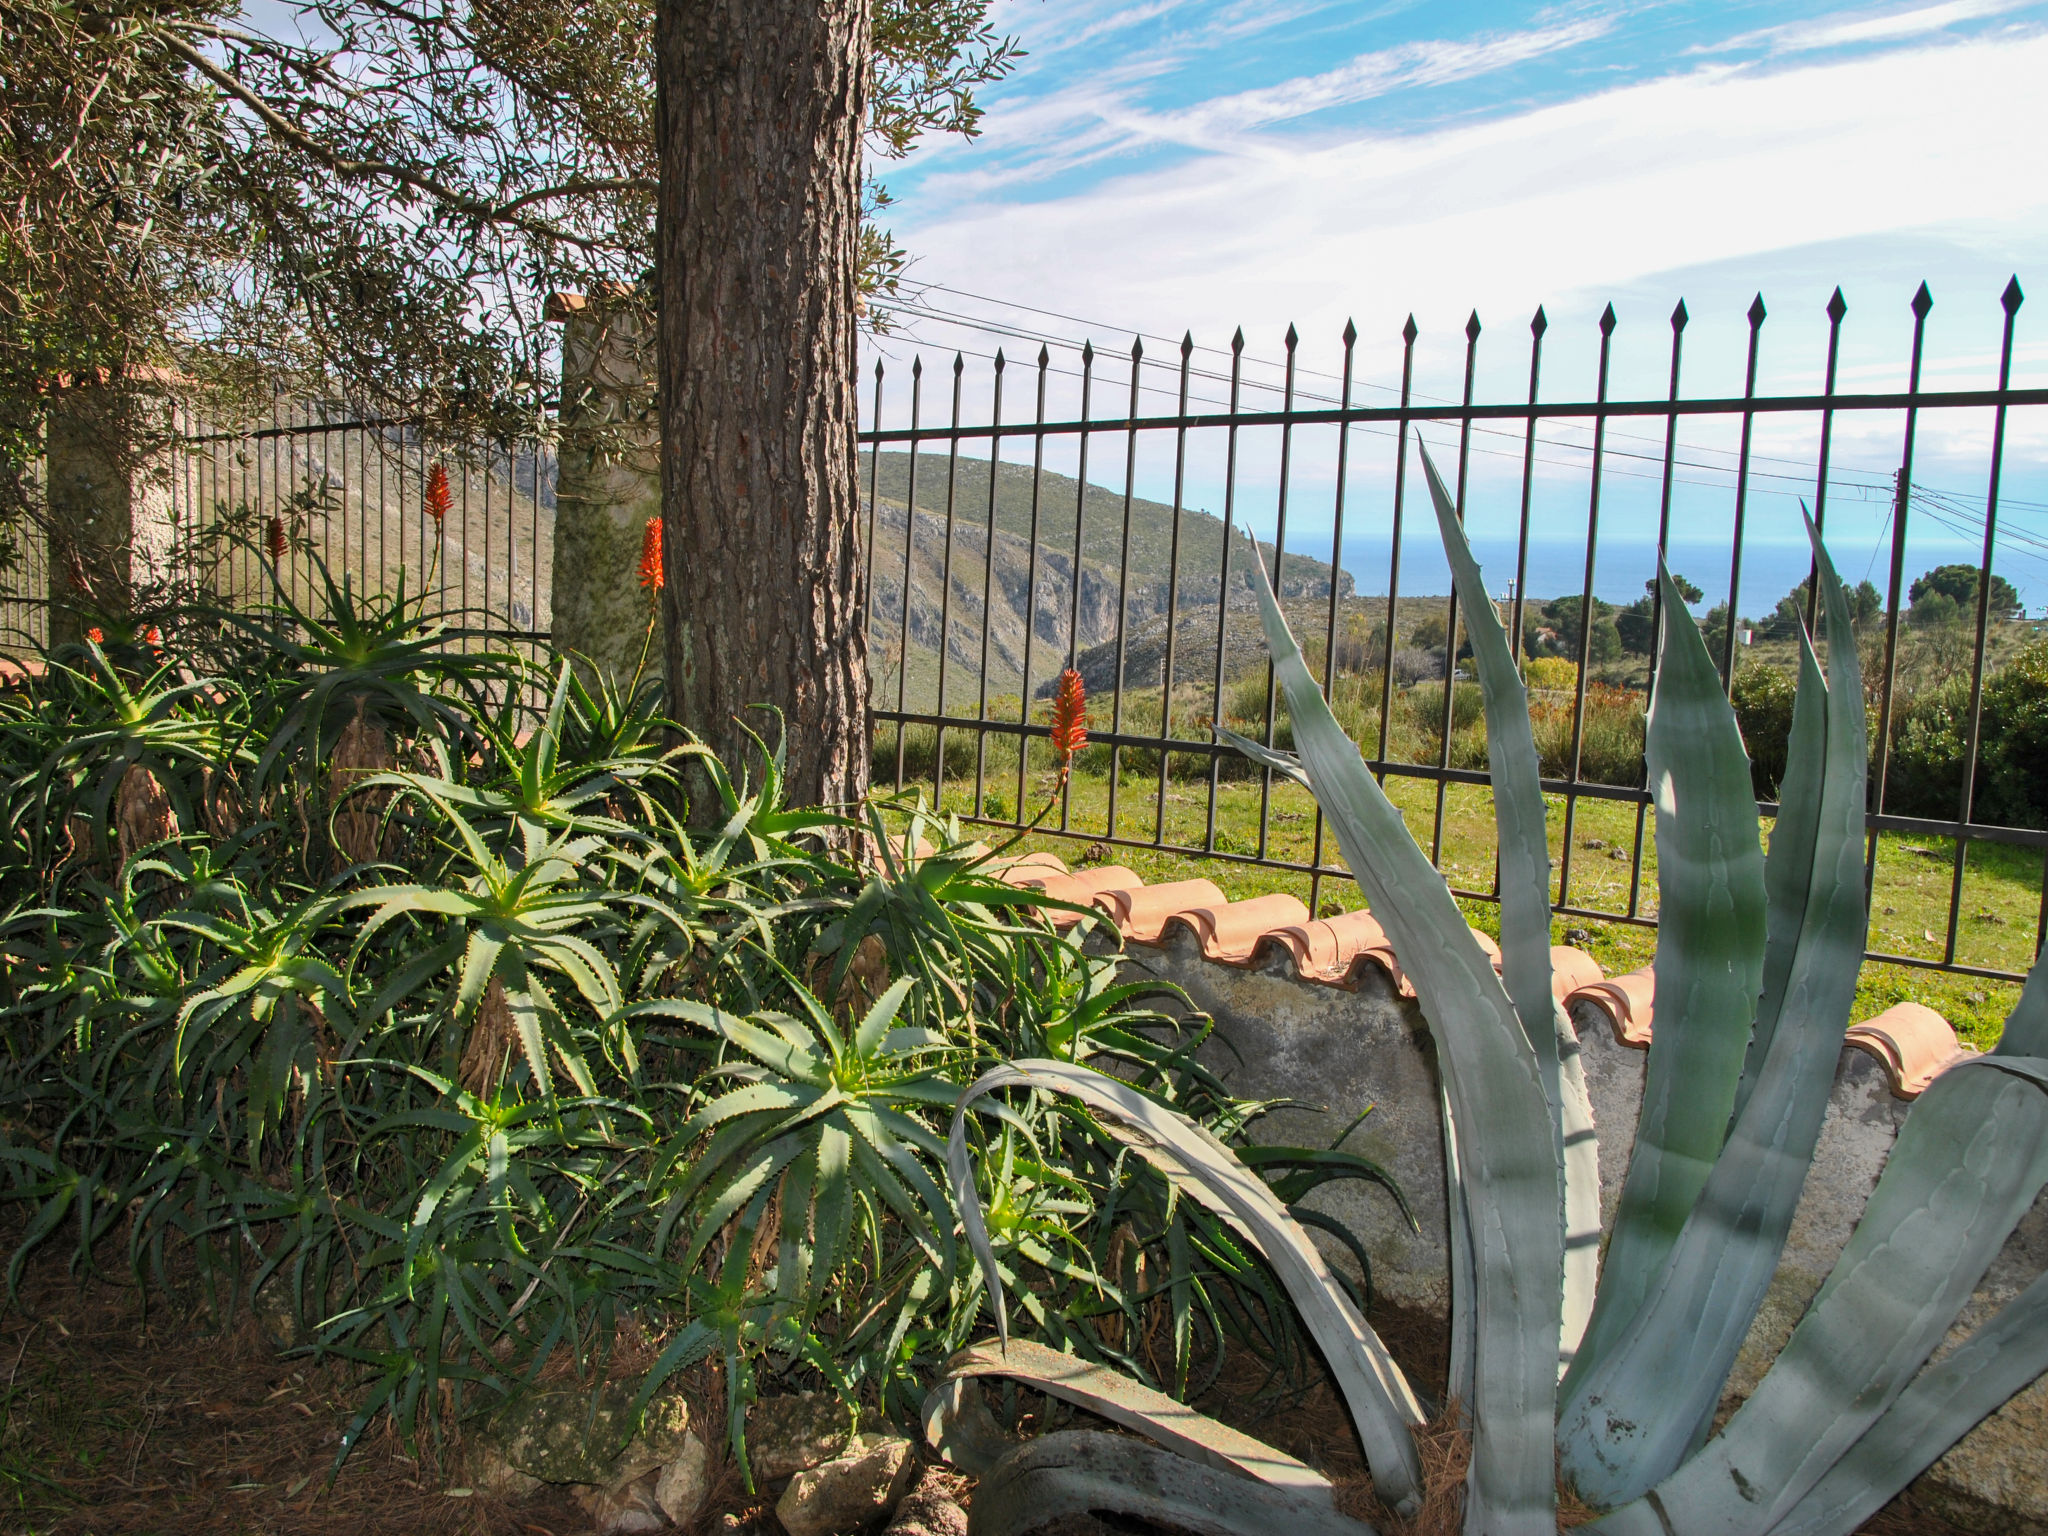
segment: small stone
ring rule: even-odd
[[[929,1476],[902,1499],[883,1536],[968,1536],[968,1518],[965,1511],[946,1488],[935,1478]]]
[[[757,1482],[772,1482],[822,1465],[846,1453],[854,1438],[850,1413],[836,1395],[825,1393],[802,1393],[770,1397],[756,1404],[749,1414],[746,1433],[749,1464]]]
[[[1321,904],[1317,916],[1324,921],[1343,915],[1343,907],[1339,901],[1326,899]]]
[[[1614,847],[1609,854],[1610,859],[1619,862],[1629,862],[1632,856],[1629,850],[1621,847]]]
[[[669,1522],[656,1500],[656,1474],[650,1473],[612,1488],[579,1490],[576,1499],[592,1520],[595,1536],[631,1536],[665,1529]]]
[[[1566,930],[1564,935],[1566,943],[1571,946],[1583,948],[1591,944],[1593,937],[1591,931],[1583,927],[1573,927]]]
[[[885,1519],[905,1491],[916,1466],[909,1441],[898,1437],[867,1439],[856,1452],[794,1475],[776,1506],[776,1514],[790,1536],[847,1536]]]
[[[1591,851],[1600,851],[1606,849],[1608,845],[1603,839],[1595,838],[1582,839],[1581,848]]]
[[[511,1465],[497,1441],[488,1434],[480,1433],[470,1437],[465,1448],[464,1462],[468,1485],[488,1495],[510,1501],[525,1499],[543,1486],[541,1481]]]
[[[608,1488],[663,1465],[679,1452],[689,1422],[686,1402],[678,1396],[660,1397],[648,1406],[639,1433],[623,1450],[636,1389],[629,1383],[609,1383],[593,1394],[580,1386],[536,1391],[510,1404],[495,1417],[489,1429],[511,1466],[545,1482],[593,1485]]]
[[[1111,852],[1107,844],[1098,841],[1088,844],[1080,856],[1080,862],[1087,864],[1099,864],[1107,862]]]
[[[1971,991],[1965,995],[1965,1001],[1973,1005],[1983,1005],[1987,1000],[1987,994],[1981,991]]]
[[[694,1519],[708,1494],[710,1482],[710,1453],[704,1442],[692,1433],[685,1436],[681,1450],[658,1474],[655,1490],[656,1502],[671,1521],[679,1525],[687,1525]]]

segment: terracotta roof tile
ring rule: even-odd
[[[1654,995],[1654,968],[1646,966],[1639,970],[1577,987],[1565,996],[1567,1007],[1582,1002],[1590,1003],[1606,1014],[1617,1043],[1646,1049],[1651,1039],[1651,1024]]]
[[[1127,942],[1157,946],[1176,924],[1192,933],[1206,959],[1235,966],[1267,964],[1283,955],[1299,980],[1325,985],[1354,986],[1367,966],[1389,975],[1403,996],[1416,995],[1380,922],[1365,910],[1314,920],[1299,899],[1281,892],[1231,903],[1212,881],[1195,879],[1149,886],[1126,866],[1106,865],[1068,872],[1062,860],[1048,852],[995,861],[988,867],[997,878],[1080,905],[1092,905],[1114,922]],[[1864,1050],[1883,1064],[1894,1094],[1914,1098],[1945,1069],[1973,1054],[1934,1009],[1903,1002],[1848,1030],[1846,1044]],[[1651,1043],[1655,980],[1651,966],[1609,979],[1591,955],[1572,946],[1552,946],[1553,988],[1568,1008],[1586,1002],[1605,1014],[1619,1043],[1643,1049]],[[1499,945],[1476,928],[1474,938],[1499,969]],[[1050,913],[1059,928],[1072,927],[1079,914]]]
[[[1914,1002],[1901,1002],[1847,1031],[1846,1044],[1869,1053],[1884,1066],[1894,1095],[1910,1099],[1925,1090],[1941,1073],[1976,1052],[1962,1045],[1945,1019],[1933,1009]]]
[[[1113,920],[1127,941],[1148,944],[1158,944],[1167,919],[1193,908],[1225,906],[1225,895],[1214,883],[1204,878],[1147,886],[1133,878],[1127,887],[1100,889],[1092,902]]]
[[[1275,928],[1264,935],[1256,951],[1277,950],[1288,954],[1300,979],[1336,985],[1354,985],[1362,967],[1375,966],[1390,976],[1398,976],[1392,946],[1379,922],[1362,909],[1331,918]]]
[[[1276,893],[1247,900],[1175,912],[1164,920],[1162,932],[1181,925],[1194,934],[1206,958],[1230,965],[1250,965],[1262,942],[1273,929],[1303,925],[1311,917],[1306,905],[1289,893]]]

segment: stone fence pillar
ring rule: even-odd
[[[130,614],[139,593],[168,579],[173,551],[178,413],[174,375],[152,372],[141,377],[66,386],[51,404],[45,440],[49,526],[49,644],[81,642],[87,629]]]
[[[555,294],[548,300],[547,317],[564,325],[551,633],[556,650],[576,658],[580,670],[626,685],[641,660],[656,602],[640,585],[639,566],[646,523],[661,514],[660,433],[653,315],[638,294],[615,293],[598,296]],[[658,636],[647,661],[650,671],[660,668]]]

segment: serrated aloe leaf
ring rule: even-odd
[[[1645,1496],[1595,1523],[1602,1536],[1764,1536],[1853,1449],[1898,1397],[1946,1333],[1999,1249],[2048,1179],[2048,1058],[1986,1056],[1951,1069],[1922,1094],[1907,1117],[1859,1224],[1827,1281],[1759,1386],[1718,1437]],[[2048,983],[2037,965],[2019,1004],[2040,1006]]]
[[[1027,1059],[989,1071],[961,1092],[950,1130],[946,1158],[955,1204],[995,1308],[999,1332],[1008,1341],[1005,1293],[980,1208],[974,1165],[966,1139],[967,1111],[977,1098],[1016,1085],[1073,1096],[1107,1122],[1107,1127],[1166,1175],[1176,1190],[1220,1215],[1260,1251],[1278,1274],[1326,1359],[1349,1408],[1380,1496],[1393,1508],[1419,1509],[1421,1472],[1411,1429],[1422,1421],[1422,1410],[1400,1369],[1338,1285],[1321,1253],[1265,1183],[1205,1129],[1116,1079],[1082,1065],[1043,1059]]]
[[[1840,1461],[1772,1527],[1771,1536],[1849,1536],[1974,1427],[2048,1369],[2048,1275],[2042,1275],[1952,1353],[1922,1371]]]
[[[1575,1033],[1552,993],[1550,882],[1546,813],[1526,689],[1514,661],[1513,652],[1458,520],[1455,504],[1425,446],[1422,459],[1440,531],[1466,621],[1484,699],[1489,767],[1497,825],[1503,982],[1527,1033],[1543,1078],[1563,1180],[1564,1264],[1559,1369],[1571,1362],[1595,1301],[1601,1235],[1597,1141]]]
[[[1593,1374],[1613,1353],[1652,1288],[1725,1140],[1758,997],[1764,932],[1764,862],[1746,752],[1698,627],[1675,619],[1686,609],[1667,572],[1660,570],[1665,612],[1674,616],[1660,638],[1657,679],[1646,728],[1646,753],[1655,808],[1659,888],[1659,931],[1655,963],[1658,1027],[1653,1035],[1634,1149],[1618,1205],[1594,1313],[1573,1368],[1566,1377],[1559,1419],[1559,1444],[1584,1497],[1598,1504],[1612,1476],[1625,1471],[1629,1430],[1618,1431],[1624,1468],[1606,1469],[1603,1448],[1616,1440],[1592,1414]]]
[[[1794,764],[1787,781],[1792,824],[1772,852],[1806,883],[1797,930],[1782,939],[1791,952],[1776,996],[1764,1000],[1774,1022],[1748,1097],[1649,1294],[1619,1340],[1578,1387],[1559,1426],[1566,1463],[1584,1498],[1608,1505],[1632,1499],[1671,1473],[1704,1438],[1725,1382],[1776,1271],[1826,1114],[1861,962],[1865,929],[1863,837],[1867,753],[1860,679],[1852,645],[1830,654],[1836,673],[1819,699],[1826,709],[1824,729],[1807,731],[1798,745],[1823,757]],[[1816,533],[1813,542],[1831,633],[1850,633],[1846,597]],[[1805,666],[1818,669],[1802,636]]]
[[[1473,1459],[1467,1487],[1470,1528],[1502,1536],[1555,1536],[1555,1479],[1551,1435],[1556,1403],[1563,1253],[1559,1168],[1549,1106],[1534,1050],[1491,962],[1479,949],[1443,878],[1430,864],[1334,717],[1292,638],[1260,562],[1255,590],[1275,673],[1287,700],[1298,756],[1348,864],[1413,980],[1438,1050],[1439,1068],[1453,1114],[1473,1245]]]

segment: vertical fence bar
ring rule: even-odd
[[[868,523],[866,548],[868,572],[868,636],[871,655],[878,642],[875,622],[876,602],[875,561],[879,499],[878,482],[881,447],[879,439],[870,443],[870,479],[868,499]],[[874,369],[874,394],[870,429],[878,434],[882,425],[884,363],[877,357]]]
[[[934,713],[941,722],[946,716],[950,623],[951,571],[954,545],[955,515],[960,419],[964,357],[956,351],[953,367],[945,506],[945,522],[941,577],[940,611],[941,623],[937,677],[937,696]],[[940,811],[943,806],[945,727],[942,723],[934,727],[935,760],[934,767],[934,811]]]
[[[1824,401],[1831,402],[1823,406],[1817,468],[1814,519],[1816,530],[1824,535],[1834,416],[1833,398],[1836,390],[1841,324],[1847,308],[1841,289],[1837,285],[1826,308],[1830,324],[1823,393]],[[1806,623],[1809,635],[1816,634],[1819,597],[1817,559],[1809,565]]]
[[[1669,545],[1671,506],[1675,474],[1675,449],[1683,333],[1690,317],[1681,297],[1669,318],[1672,333],[1667,402],[1665,445],[1660,477],[1659,516],[1656,552],[1659,575],[1665,568]],[[1627,912],[1630,917],[1640,916],[1641,879],[1648,806],[1647,796],[1635,806],[1630,879]],[[1664,619],[1662,582],[1653,576],[1651,584],[1650,652],[1646,671],[1645,700],[1654,695]],[[1646,791],[1649,783],[1646,759],[1639,783]]]
[[[1328,603],[1326,623],[1323,694],[1326,701],[1334,701],[1338,670],[1339,641],[1337,633],[1350,426],[1340,418],[1338,425]],[[1320,804],[1315,805],[1312,839],[1309,910],[1312,919],[1321,915],[1320,891],[1324,877],[1324,819]],[[1348,412],[1351,406],[1357,329],[1348,317],[1342,336],[1343,355],[1340,411]]]
[[[1749,332],[1744,391],[1745,407],[1741,419],[1732,551],[1729,581],[1728,613],[1722,670],[1723,691],[1732,697],[1740,606],[1740,584],[1746,523],[1746,504],[1753,435],[1754,412],[1747,405],[1755,398],[1760,346],[1760,328],[1768,314],[1759,291],[1747,314]]]
[[[1185,467],[1191,356],[1194,348],[1191,331],[1185,333],[1180,349],[1176,414],[1174,484],[1169,552],[1168,595],[1163,665],[1159,765],[1154,841],[1155,845],[1163,844],[1171,760],[1164,743],[1173,739],[1172,712],[1176,682],[1176,652],[1178,621],[1178,577],[1185,483]]]
[[[2007,415],[2007,407],[2002,398],[1995,411],[1978,591],[1966,750],[1958,816],[1965,829],[1974,819],[1974,778],[1981,742],[1982,689]],[[1949,914],[1943,959],[1945,965],[1955,964],[1958,922],[1969,840],[1966,829],[1958,832],[1955,843]],[[2000,297],[2004,316],[1997,389],[2001,397],[2008,391],[2017,311],[2024,299],[2015,274]]]
[[[1559,869],[1558,906],[1569,906],[1569,882],[1578,790],[1582,775],[1583,730],[1593,627],[1593,590],[1596,571],[1598,524],[1606,423],[1605,412],[1595,417],[1590,483],[1586,555],[1579,622],[1580,636],[1568,778]],[[1609,387],[1612,336],[1618,319],[1610,302],[1598,322],[1601,335],[1596,402],[1604,407]]]
[[[1038,355],[1033,430],[1033,467],[1030,506],[1027,581],[1027,604],[1023,661],[1023,678],[1019,716],[1020,726],[1029,726],[1033,680],[1033,653],[1038,611],[1038,585],[1040,566],[1040,526],[1047,391],[1050,357],[1048,346],[1042,344]],[[1026,731],[1020,731],[1018,741],[1017,797],[1016,806],[1019,821],[1024,820],[1031,735]]]
[[[1431,865],[1440,866],[1448,784],[1447,776],[1455,711],[1455,679],[1459,614],[1458,595],[1453,581],[1446,605],[1446,630],[1440,739],[1432,818]],[[1467,342],[1461,402],[1465,414],[1461,416],[1455,498],[1456,517],[1462,527],[1464,519],[1472,419],[1471,414],[1476,368],[1476,348],[1482,325],[1474,309],[1465,328]]]
[[[1897,639],[1902,605],[1903,576],[1912,470],[1915,449],[1926,318],[1933,304],[1931,292],[1923,280],[1910,304],[1915,317],[1910,361],[1908,395],[1901,464],[1897,474],[1894,504],[1883,683],[1881,689],[1879,731],[1873,810],[1883,815],[1890,754]],[[1866,835],[1866,896],[1873,890],[1879,837],[1873,827]]]
[[[972,814],[978,818],[984,814],[986,756],[989,697],[989,659],[992,618],[993,572],[996,561],[998,487],[1001,449],[1002,389],[1005,366],[1003,350],[999,347],[994,355],[989,447],[989,482],[984,553],[984,584],[982,598],[982,631],[979,661],[977,720],[982,723],[976,734],[976,772]]]
[[[1135,338],[1132,345],[1125,475],[1117,596],[1115,646],[1115,670],[1112,686],[1112,735],[1121,735],[1123,728],[1123,707],[1128,621],[1128,591],[1132,514],[1135,479],[1140,384],[1143,353],[1142,338]],[[1112,837],[1117,836],[1121,754],[1121,746],[1111,743],[1105,833]]]
[[[1298,331],[1291,322],[1284,337],[1285,357],[1279,474],[1276,507],[1276,535],[1272,577],[1276,599],[1285,608],[1284,562],[1286,554],[1286,538],[1298,342]],[[1261,766],[1257,857],[1262,860],[1268,857],[1271,795],[1273,782],[1272,768]],[[1262,741],[1270,749],[1276,744],[1277,693],[1277,673],[1269,655]],[[1324,675],[1328,676],[1328,660],[1326,656]],[[1254,549],[1257,540],[1251,535]]]
[[[1411,312],[1402,328],[1403,351],[1391,528],[1385,646],[1376,764],[1378,781],[1384,786],[1390,753],[1391,714],[1398,612],[1406,463],[1406,442],[1410,423],[1408,412],[1411,401],[1414,349],[1419,330]]]
[[[1091,436],[1088,425],[1091,407],[1093,353],[1092,340],[1084,340],[1081,353],[1082,373],[1075,513],[1066,655],[1066,666],[1071,669],[1077,666],[1079,652],[1081,597],[1084,576],[1085,520],[1089,447]],[[1070,824],[1072,780],[1070,775],[1061,786],[1060,831],[1068,831]]]
[[[906,708],[914,544],[917,513],[917,483],[922,441],[915,436],[920,424],[922,363],[919,355],[913,358],[912,371],[911,436],[908,447],[904,561],[901,584],[901,618],[897,657],[897,712],[900,716]],[[897,723],[894,786],[898,792],[903,788],[908,725],[899,718]]]
[[[1225,505],[1217,609],[1217,627],[1213,680],[1212,727],[1224,723],[1223,694],[1228,603],[1230,595],[1231,543],[1233,537],[1242,359],[1244,340],[1241,326],[1233,334],[1226,455]],[[1215,852],[1218,792],[1220,785],[1220,755],[1211,754],[1210,765],[1204,849]]]
[[[1530,323],[1531,343],[1528,397],[1529,414],[1526,420],[1516,566],[1510,616],[1510,646],[1519,666],[1523,659],[1523,632],[1526,595],[1527,558],[1533,495],[1533,474],[1538,416],[1535,408],[1538,403],[1542,341],[1548,324],[1544,309],[1539,305]]]

